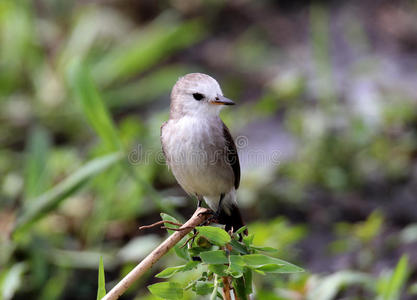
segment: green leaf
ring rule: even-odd
[[[12,299],[16,291],[18,290],[22,283],[22,279],[23,275],[27,268],[27,267],[25,263],[18,263],[13,265],[10,269],[5,275],[4,279],[2,280],[0,288],[1,294],[0,293],[1,299],[6,300]]]
[[[206,226],[199,226],[195,228],[199,231],[201,235],[205,237],[211,242],[219,246],[223,246],[231,241],[231,238],[229,234],[224,230],[218,227]]]
[[[122,150],[122,145],[120,141],[116,127],[106,107],[103,102],[101,97],[84,63],[79,59],[74,59],[70,65],[69,70],[69,81],[71,89],[73,93],[79,102],[87,120],[105,144],[108,150],[113,151]]]
[[[77,191],[93,177],[119,161],[123,158],[123,155],[119,153],[115,153],[107,155],[95,159],[89,162],[71,175],[59,183],[54,187],[38,197],[30,201],[30,203],[18,219],[14,229],[14,236],[16,236],[28,228],[35,221],[45,216],[52,211],[65,199]]]
[[[250,248],[254,250],[266,252],[273,253],[278,251],[279,250],[272,247],[266,247],[268,246],[264,247],[254,246],[250,246]]]
[[[267,274],[263,271],[256,269],[253,270],[259,274],[263,275],[263,276]]]
[[[202,249],[207,249],[202,251],[206,251],[212,248],[213,244],[205,237],[200,235],[200,236],[197,237],[196,243],[198,247]]]
[[[183,299],[183,288],[181,284],[174,282],[160,282],[162,283],[158,283],[148,286],[149,291],[153,294],[153,295],[158,296],[164,299],[173,300],[177,300]]]
[[[209,265],[208,266],[208,270],[220,276],[228,276],[227,269],[228,267],[226,265],[222,264],[211,264]]]
[[[232,245],[232,250],[237,252],[241,254],[249,254],[249,252],[246,247],[246,246],[242,244],[234,239],[232,239],[230,243],[231,247]]]
[[[189,261],[184,267],[182,271],[188,271],[193,269],[197,267],[199,263],[198,261]]]
[[[250,255],[246,255],[242,256],[243,259],[248,266],[257,268],[258,267],[275,262],[274,260],[275,259],[268,256],[260,254],[248,254]]]
[[[393,273],[390,277],[388,281],[385,285],[380,299],[385,300],[395,300],[400,299],[401,290],[404,286],[409,275],[408,264],[408,255],[403,255],[399,261]]]
[[[187,261],[190,259],[190,255],[189,255],[187,247],[182,247],[182,246],[189,237],[189,233],[178,243],[174,246],[174,250],[177,256]],[[178,223],[183,223],[179,221],[174,217],[170,215],[165,213],[161,213],[160,215],[163,220]],[[167,228],[167,231],[170,235],[176,231],[168,230]],[[170,225],[167,226],[174,228],[178,228],[178,226],[168,224]]]
[[[210,294],[213,290],[214,286],[214,284],[210,282],[201,281],[197,281],[193,288],[193,291],[195,291],[197,295],[206,295]]]
[[[97,300],[99,300],[103,298],[106,294],[105,283],[105,275],[104,270],[103,259],[104,258],[100,257],[99,265],[98,280],[98,281]]]
[[[246,295],[249,295],[253,293],[252,286],[252,276],[253,274],[251,269],[245,267],[244,269],[244,273],[245,291]]]
[[[174,217],[170,215],[165,213],[161,213],[160,215],[163,221],[168,221],[176,223],[181,224],[183,223],[179,221]],[[178,228],[180,227],[175,225],[170,224],[166,224],[167,227]],[[167,231],[170,235],[174,233],[175,231],[167,229]]]
[[[169,278],[171,277],[178,272],[185,266],[183,265],[179,266],[173,267],[169,267],[165,269],[159,273],[155,275],[155,277],[160,278]]]
[[[235,279],[233,279],[232,283],[235,290],[239,299],[243,300],[247,300],[248,299],[247,296],[245,282],[243,275],[242,277]]]
[[[171,277],[175,274],[179,272],[183,272],[191,270],[198,266],[198,262],[196,261],[189,261],[187,264],[179,266],[173,267],[169,267],[157,274],[155,277],[160,278],[167,278]]]
[[[213,251],[208,251],[200,253],[200,257],[204,263],[209,264],[227,264],[228,262],[228,258],[227,258],[224,250],[215,250]]]
[[[288,262],[275,258],[260,254],[251,254],[242,256],[243,260],[244,260],[248,267],[255,269],[258,271],[274,273],[286,273],[301,272],[305,271],[301,268]]]
[[[254,238],[254,234],[249,234],[248,236],[244,236],[243,238],[243,242],[244,242],[246,246],[250,247],[253,242]]]
[[[262,266],[255,268],[259,271],[262,271],[266,273],[280,273],[293,272],[295,271],[289,270],[284,270],[282,265],[278,264],[266,264]]]
[[[25,188],[24,195],[25,203],[28,199],[32,199],[37,196],[47,188],[46,184],[47,180],[47,169],[46,169],[50,144],[50,138],[46,130],[36,126],[30,133],[28,144],[26,151],[25,172]]]
[[[243,256],[235,255],[230,255],[229,258],[229,267],[228,271],[233,277],[238,278],[236,277],[241,277],[243,274],[245,263],[245,262],[242,257]]]
[[[240,228],[234,233],[238,235],[242,233],[247,229],[247,225],[244,226]]]

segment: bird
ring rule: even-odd
[[[197,198],[199,208],[204,200],[208,207],[214,212],[213,217],[219,224],[225,225],[225,230],[235,232],[245,225],[237,203],[236,191],[239,187],[241,174],[238,153],[235,144],[228,128],[221,119],[219,115],[222,108],[226,106],[235,105],[233,101],[223,96],[219,83],[211,76],[201,73],[190,73],[178,79],[171,91],[169,119],[161,125],[161,138],[162,150],[167,164],[179,184],[186,193]],[[247,234],[246,228],[243,234]]]

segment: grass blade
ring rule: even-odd
[[[122,80],[146,70],[177,50],[185,48],[189,46],[202,38],[203,34],[203,28],[202,23],[198,20],[193,20],[177,24],[175,21],[167,20],[164,15],[151,24],[146,30],[135,36],[131,36],[126,44],[121,45],[117,48],[111,51],[93,67],[92,74],[99,84],[105,85],[118,80]]]
[[[408,259],[407,255],[403,255],[399,261],[393,273],[390,277],[388,281],[384,286],[383,292],[380,299],[385,300],[396,300],[400,299],[400,294],[403,287],[407,279],[409,274],[408,265]]]
[[[22,215],[18,219],[14,229],[14,234],[15,236],[22,231],[28,228],[35,221],[43,217],[58,206],[64,199],[73,194],[78,190],[93,177],[104,170],[122,159],[123,155],[119,153],[114,153],[97,158],[89,162],[57,185],[38,197],[30,201],[30,205],[24,210]]]
[[[48,134],[43,128],[38,127],[30,132],[26,153],[25,172],[25,186],[24,197],[25,201],[37,196],[46,189],[47,175],[46,169],[47,161],[50,145],[50,139]]]
[[[89,73],[80,59],[75,59],[71,64],[69,68],[69,82],[74,94],[80,102],[83,111],[88,121],[104,143],[109,151],[122,151],[123,149],[121,141],[118,134],[118,131],[113,121],[110,116],[110,114],[101,97]],[[128,164],[122,164],[130,176],[146,189],[147,193],[157,205],[161,209],[172,212],[172,209],[165,207],[161,204],[161,198],[159,195],[148,182],[143,179],[137,172],[128,166]]]
[[[18,290],[22,283],[23,279],[23,275],[27,268],[27,265],[24,263],[16,263],[18,264],[14,264],[6,274],[0,287],[0,295],[1,299],[7,300],[12,299],[14,295]]]
[[[99,300],[103,298],[106,294],[105,283],[105,275],[104,270],[103,259],[104,258],[100,257],[99,266],[98,281],[97,300]]]
[[[182,65],[175,65],[173,66],[168,66],[157,70],[138,80],[129,83],[119,88],[113,88],[107,91],[103,96],[106,103],[109,108],[118,108],[132,105],[136,106],[151,102],[164,95],[168,95],[173,85],[181,75],[186,74],[191,72],[191,70]]]
[[[117,151],[122,149],[122,145],[120,141],[116,126],[111,118],[110,114],[103,102],[100,94],[88,71],[80,59],[75,59],[71,64],[69,68],[69,83],[73,93],[79,102],[86,118],[89,123],[100,137],[110,151]]]

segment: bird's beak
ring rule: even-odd
[[[235,103],[231,100],[223,96],[217,96],[216,98],[209,102],[213,103],[211,104],[222,105],[235,105]]]

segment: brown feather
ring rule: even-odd
[[[234,183],[235,189],[239,189],[238,188],[240,184],[240,166],[238,154],[235,143],[234,142],[229,130],[222,120],[223,129],[223,133],[226,143],[225,141],[226,149],[226,158],[228,163],[229,163],[233,170],[234,176]]]
[[[167,160],[168,160],[165,149],[164,148],[164,143],[162,142],[161,141],[162,151],[166,161]],[[160,128],[160,139],[162,136],[162,132],[164,127],[167,123],[167,121],[163,123]]]

